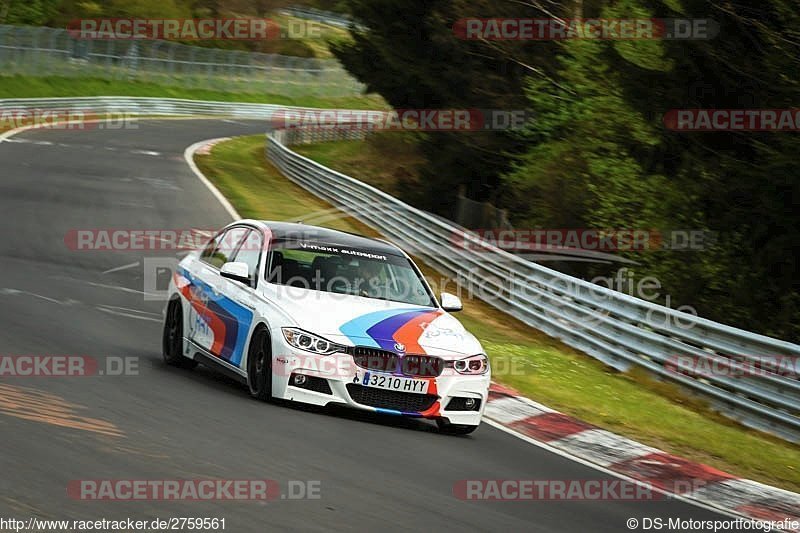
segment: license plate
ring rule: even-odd
[[[370,387],[394,391],[422,394],[426,394],[428,390],[429,384],[429,380],[421,380],[374,373],[366,372],[361,381],[362,385]]]

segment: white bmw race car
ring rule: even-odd
[[[336,404],[383,413],[436,420],[443,433],[464,434],[474,431],[480,423],[487,399],[490,380],[489,361],[479,342],[450,314],[463,306],[456,296],[444,292],[438,300],[414,263],[402,250],[386,242],[328,229],[298,224],[243,220],[225,227],[201,250],[188,254],[179,264],[170,283],[163,338],[163,357],[168,364],[191,367],[201,362],[246,382],[252,396],[261,399],[277,398],[322,406]]]

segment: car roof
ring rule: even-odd
[[[259,221],[272,232],[273,239],[284,241],[295,241],[302,240],[321,244],[342,246],[395,255],[404,255],[401,249],[394,245],[385,241],[351,233],[327,228],[299,223],[293,223],[269,221]]]

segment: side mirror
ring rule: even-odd
[[[441,295],[440,301],[442,309],[449,312],[455,312],[463,310],[463,305],[460,299],[456,296],[450,293],[442,292]]]
[[[225,278],[235,280],[250,286],[251,282],[249,274],[249,269],[247,264],[242,262],[228,262],[223,265],[220,271],[220,275]]]

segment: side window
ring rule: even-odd
[[[218,244],[224,235],[224,232],[221,232],[209,240],[202,252],[200,256],[200,259],[205,262],[209,262],[209,259],[212,255]]]
[[[208,244],[206,248],[201,255],[201,259],[205,262],[217,268],[221,268],[222,265],[230,261],[230,259],[247,232],[249,229],[242,227],[234,227],[227,231],[220,234]]]
[[[248,272],[251,282],[255,281],[257,276],[262,249],[262,238],[259,231],[255,230],[251,230],[247,235],[238,250],[233,260],[237,262],[242,262],[248,264]]]

